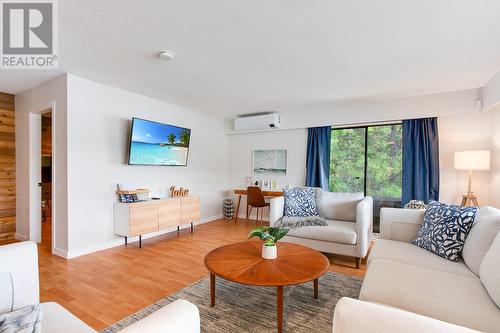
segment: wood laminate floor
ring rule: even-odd
[[[45,237],[39,247],[40,289],[42,302],[54,301],[59,303],[96,330],[102,329],[168,295],[208,275],[203,260],[205,255],[214,248],[233,242],[243,241],[247,239],[247,233],[256,226],[254,220],[247,223],[244,219],[235,224],[231,221],[219,220],[196,226],[193,235],[187,229],[148,239],[143,241],[143,248],[139,250],[137,242],[67,260],[51,254],[50,237]],[[366,266],[364,260],[360,269],[355,269],[354,258],[328,255],[331,264],[329,270],[346,274],[361,276],[365,274]],[[50,223],[44,225],[44,235],[50,235]]]

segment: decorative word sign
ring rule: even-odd
[[[188,196],[189,192],[189,189],[181,187],[178,189],[176,189],[175,185],[170,188],[170,196],[173,197],[183,197]]]

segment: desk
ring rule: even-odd
[[[247,189],[234,189],[234,194],[238,196],[238,200],[235,218],[235,223],[237,223],[240,205],[242,195],[247,195]],[[283,196],[283,191],[279,190],[263,190],[263,195],[266,197],[276,197]]]

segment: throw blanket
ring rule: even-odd
[[[41,307],[39,303],[35,305],[27,306],[8,313],[0,314],[0,333],[41,333]]]
[[[323,217],[319,216],[284,216],[276,223],[276,227],[292,229],[295,229],[306,226],[326,226],[328,225],[326,221]]]

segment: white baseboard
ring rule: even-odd
[[[63,251],[59,254],[54,252],[57,249],[54,249],[53,253],[67,259],[70,259],[88,254],[104,250],[115,247],[124,245],[124,237],[118,237],[114,239],[105,243],[97,244],[93,246],[80,249],[72,250],[68,251],[65,255],[61,255]],[[147,234],[142,236],[142,240],[146,239],[159,236],[168,233],[176,231],[177,229],[176,227],[172,227],[158,232],[152,233]],[[221,214],[212,217],[204,218],[194,224],[195,226],[220,219],[224,216]],[[138,241],[140,237],[129,237],[128,240],[129,243]],[[186,224],[180,226],[181,230],[183,229],[190,228],[190,225]]]
[[[68,257],[68,252],[65,250],[60,249],[53,247],[52,250],[52,254],[53,254],[66,259],[70,259]]]
[[[26,236],[18,233],[15,233],[15,239],[21,241],[28,241],[29,239],[30,238]]]

